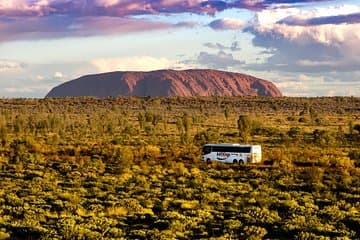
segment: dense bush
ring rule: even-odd
[[[197,97],[189,98],[124,98],[103,99],[87,98],[43,99],[1,99],[0,105],[0,239],[356,239],[360,235],[359,204],[360,173],[359,162],[358,119],[354,117],[360,109],[360,100],[356,98],[264,98],[260,97],[210,98]],[[225,165],[220,163],[206,164],[200,161],[201,145],[210,142],[239,142],[239,136],[245,142],[262,145],[264,162],[259,165]],[[307,121],[296,121],[300,116]]]

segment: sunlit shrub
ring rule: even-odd
[[[132,162],[134,159],[134,150],[130,147],[124,146],[120,148],[120,159],[124,162]]]
[[[175,162],[173,166],[174,166],[174,170],[176,175],[179,176],[189,176],[190,174],[189,170],[187,168],[184,164],[185,163],[179,162]]]
[[[180,208],[183,210],[196,209],[198,207],[199,203],[199,201],[195,200],[181,200],[180,203]]]
[[[149,159],[155,159],[159,157],[161,153],[161,149],[157,146],[153,145],[147,145],[143,147],[142,147],[139,152],[139,156],[140,158]]]
[[[330,162],[331,166],[343,168],[352,168],[354,167],[354,163],[349,157],[343,156],[340,156],[332,158]]]
[[[108,216],[126,216],[128,212],[128,211],[125,207],[121,206],[113,206],[115,207],[110,207],[106,209],[106,212]]]
[[[268,233],[266,229],[262,227],[252,225],[250,226],[245,226],[242,231],[241,236],[241,238],[252,240],[258,240],[263,239],[264,236]]]
[[[310,232],[300,232],[296,237],[295,239],[298,240],[316,240],[314,239],[319,240],[328,240],[332,239],[330,237],[322,236],[320,234],[320,236]]]
[[[245,209],[244,210],[240,215],[241,218],[244,223],[257,225],[258,224],[269,224],[274,223],[280,220],[280,216],[279,218],[277,211],[272,211],[266,208],[254,207],[249,207]],[[254,202],[257,202],[254,198]]]
[[[285,154],[285,152],[283,148],[278,148],[276,149],[271,149],[271,150],[266,152],[264,157],[265,157],[264,163],[266,164],[270,164],[274,166],[283,168],[290,169],[292,168],[292,162],[289,158],[287,154]]]
[[[5,230],[7,229],[2,229],[4,228],[0,229],[0,240],[3,240],[10,239],[10,234]]]
[[[17,206],[23,206],[24,202],[21,198],[20,198],[14,193],[11,193],[7,194],[5,198],[6,200],[6,204],[8,204],[8,205],[16,207]]]

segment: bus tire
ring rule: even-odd
[[[210,164],[211,163],[211,159],[207,158],[206,161],[207,164]]]
[[[243,160],[239,160],[239,164],[242,165],[244,164],[244,161]]]
[[[233,162],[233,164],[237,164],[238,163],[236,159],[234,159]]]

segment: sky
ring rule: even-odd
[[[84,75],[112,71],[147,71],[161,69],[216,69],[249,74],[273,82],[285,96],[315,97],[320,96],[353,96],[360,97],[360,0],[179,0],[0,0],[0,97],[9,98],[43,98],[50,89],[62,83]]]

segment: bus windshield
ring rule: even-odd
[[[204,146],[202,150],[202,154],[205,155],[211,153],[211,147],[209,146]]]

